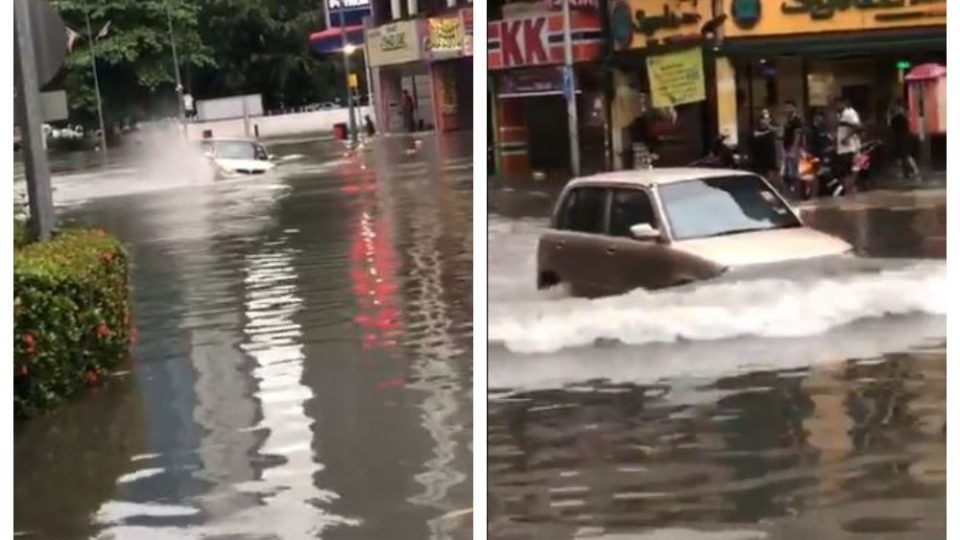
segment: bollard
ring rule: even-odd
[[[259,126],[258,124],[254,124],[254,134],[255,138],[259,139],[260,135],[259,134]]]

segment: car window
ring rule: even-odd
[[[611,205],[610,224],[610,235],[631,237],[630,228],[635,225],[645,223],[657,228],[656,219],[652,203],[647,193],[641,189],[619,189],[614,191]]]
[[[259,145],[255,145],[255,159],[265,161],[269,159],[269,157],[264,147],[258,144]]]
[[[255,145],[248,142],[235,141],[217,143],[217,157],[227,159],[242,159],[247,160],[256,159]]]
[[[755,175],[736,175],[724,177],[685,181],[663,185],[659,190],[660,198],[675,240],[679,240],[717,236],[752,231],[801,226],[799,220],[765,182]]]
[[[607,190],[603,188],[576,188],[569,193],[561,211],[560,221],[558,225],[559,229],[581,232],[602,234],[604,229]]]

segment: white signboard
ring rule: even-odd
[[[415,21],[400,21],[371,29],[366,31],[366,42],[368,49],[368,57],[369,65],[374,67],[379,66],[419,61],[421,57],[421,48],[419,44],[418,27]]]
[[[196,100],[197,120],[206,121],[241,118],[245,116],[254,117],[263,115],[262,98],[260,94],[237,96],[205,100]]]

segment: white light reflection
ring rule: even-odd
[[[443,293],[441,256],[438,247],[442,224],[433,198],[438,180],[425,173],[424,181],[411,184],[412,196],[423,199],[416,206],[422,210],[412,214],[410,224],[412,245],[408,252],[409,279],[420,286],[410,289],[407,303],[409,311],[416,313],[422,321],[407,329],[407,339],[414,356],[413,369],[415,382],[410,388],[425,391],[427,395],[422,404],[422,424],[434,441],[432,457],[424,463],[424,471],[414,477],[424,487],[422,492],[410,498],[411,502],[447,511],[452,510],[448,495],[449,489],[465,480],[467,476],[454,467],[459,443],[455,438],[464,429],[455,418],[460,411],[459,400],[464,393],[454,359],[466,353],[456,345],[452,335],[453,324]],[[447,539],[452,537],[459,524],[442,516],[427,522],[433,539]]]
[[[255,382],[254,396],[260,401],[261,427],[267,433],[258,455],[280,459],[280,464],[263,470],[260,480],[238,487],[242,490],[260,494],[262,507],[256,508],[256,520],[283,538],[315,538],[329,528],[345,525],[358,525],[357,521],[328,513],[321,506],[338,498],[337,494],[315,487],[314,476],[324,468],[315,459],[311,444],[313,439],[312,420],[306,413],[304,406],[314,395],[312,390],[302,383],[304,353],[302,328],[293,318],[303,306],[303,300],[297,296],[295,284],[297,276],[293,267],[294,252],[278,247],[275,251],[248,256],[245,281],[247,323],[245,329],[246,342],[240,347],[256,362],[252,372]]]

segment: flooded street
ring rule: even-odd
[[[116,538],[192,538],[461,539],[470,537],[471,478],[472,350],[471,137],[466,134],[448,137],[388,138],[352,157],[331,140],[267,146],[272,154],[305,156],[266,175],[214,184],[162,172],[155,162],[145,168],[119,157],[106,171],[91,170],[89,160],[53,164],[60,221],[102,227],[120,236],[131,254],[134,314],[140,335],[130,373],[113,378],[107,386],[43,417],[15,427],[15,528],[23,538],[49,539]]]
[[[490,539],[702,540],[913,539],[946,537],[946,323],[945,204],[943,192],[866,194],[853,201],[808,205],[802,210],[809,224],[844,237],[867,259],[829,269],[799,268],[793,273],[737,283],[704,284],[682,289],[587,300],[535,289],[535,248],[553,201],[554,192],[500,189],[490,194],[492,214],[488,226],[490,276],[488,458]]]

